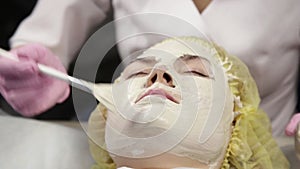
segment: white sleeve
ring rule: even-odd
[[[100,24],[105,18],[110,6],[110,0],[39,0],[30,16],[27,17],[20,25],[10,40],[10,47],[12,48],[32,42],[41,43],[53,51],[61,60],[66,68],[80,49],[83,44],[88,37]]]

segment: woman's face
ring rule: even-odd
[[[116,112],[109,113],[107,123],[105,141],[108,149],[112,157],[141,158],[152,157],[166,153],[177,156],[181,156],[206,163],[216,160],[220,153],[224,153],[224,143],[230,138],[230,124],[232,120],[232,109],[233,105],[231,95],[229,95],[227,83],[222,87],[216,88],[216,86],[221,86],[224,75],[222,68],[214,62],[212,54],[208,51],[197,48],[195,51],[189,47],[181,48],[182,44],[174,44],[158,46],[147,50],[135,60],[126,67],[118,81],[113,88],[114,102],[116,106]],[[228,105],[224,106],[225,101]],[[215,146],[211,147],[212,142]],[[220,121],[221,118],[224,122]]]

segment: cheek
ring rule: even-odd
[[[129,100],[133,102],[137,100],[138,96],[145,91],[145,86],[147,78],[148,77],[137,77],[139,78],[135,78],[131,80],[129,80],[128,84],[127,89],[123,89],[126,90],[128,90],[128,96]]]
[[[195,107],[201,107],[199,108],[210,106],[213,99],[213,90],[212,81],[213,80],[204,78],[192,76],[182,76],[178,81],[178,85],[182,98],[182,104],[186,105],[184,104],[193,105],[193,110]],[[189,108],[192,106],[183,106]]]
[[[214,90],[213,89],[212,80],[210,79],[199,78],[195,80],[197,89],[197,94],[200,99],[206,102],[207,102],[211,103],[213,99],[213,94]]]

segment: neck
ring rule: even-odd
[[[213,0],[193,0],[194,3],[200,13],[202,13],[207,7],[211,2]]]
[[[181,157],[166,153],[164,154],[153,157],[147,158],[128,158],[112,155],[114,161],[117,165],[117,167],[124,167],[124,166],[136,169],[150,169],[148,168],[155,169],[168,169],[184,167],[185,168],[209,169],[212,168],[208,165],[200,162],[196,160],[188,159],[190,158]],[[221,163],[214,167],[214,169],[220,168]]]

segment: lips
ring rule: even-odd
[[[141,100],[145,97],[151,95],[155,95],[160,96],[164,98],[166,98],[178,104],[179,102],[178,100],[173,97],[170,93],[164,90],[160,89],[151,89],[149,90],[144,94],[140,97],[139,96],[135,103],[139,102]]]

